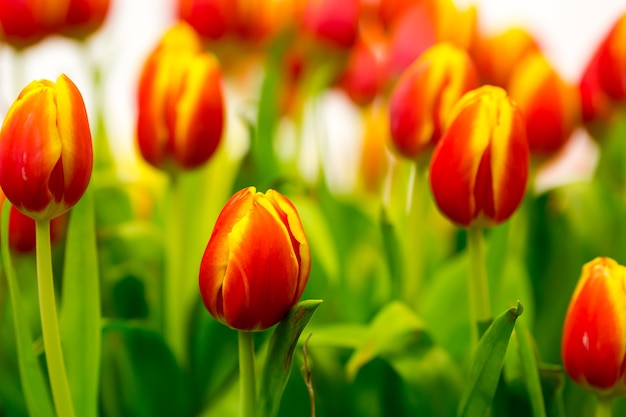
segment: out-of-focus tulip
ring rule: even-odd
[[[583,266],[582,273],[572,296],[566,315],[563,332],[562,345],[562,358],[566,371],[576,383],[600,396],[608,397],[626,394],[626,268],[609,258],[601,257],[593,260]]]
[[[614,104],[610,96],[607,94],[602,85],[601,75],[599,71],[599,57],[597,52],[590,61],[583,72],[579,85],[581,105],[581,111],[583,123],[588,127],[596,121],[606,121],[610,118]]]
[[[91,132],[83,99],[78,89],[66,75],[60,75],[55,83],[48,80],[33,81],[25,87],[8,111],[0,133],[0,185],[9,201],[22,212],[31,217],[40,220],[51,219],[60,215],[76,204],[87,188],[91,175],[93,160]]]
[[[495,36],[483,37],[478,37],[475,43],[472,54],[475,63],[483,82],[504,88],[507,88],[511,75],[516,67],[528,53],[538,53],[540,49],[536,41],[526,30],[519,28],[511,28],[506,31]]]
[[[524,195],[527,183],[529,164],[529,152],[525,129],[525,121],[520,110],[503,89],[493,86],[484,86],[466,93],[453,108],[448,126],[433,153],[430,169],[430,184],[434,199],[441,212],[459,226],[489,226],[503,222],[511,216],[520,204]]]
[[[387,106],[374,102],[363,111],[364,123],[360,162],[359,179],[360,184],[366,192],[380,195],[385,177],[388,171],[390,158],[387,146],[389,142],[388,115]]]
[[[35,252],[36,246],[36,239],[35,222],[32,218],[27,216],[12,206],[10,210],[9,219],[9,245],[12,250],[17,252],[26,254]],[[63,235],[67,221],[66,213],[51,220],[50,229],[50,240],[52,245],[58,242]],[[0,189],[0,206],[6,198]]]
[[[300,299],[308,280],[311,263],[309,247],[298,213],[292,203],[277,191],[269,190],[264,194],[255,190],[254,186],[241,190],[232,196],[219,215],[201,262],[199,276],[199,285],[202,298],[207,309],[216,319],[232,328],[240,330],[262,330],[277,324]]]
[[[70,0],[65,21],[61,28],[61,33],[74,38],[82,39],[93,33],[101,27],[107,16],[110,6],[110,0]]]
[[[205,38],[215,40],[221,38],[227,31],[232,24],[236,9],[236,2],[232,0],[179,0],[177,4],[177,10],[179,18],[192,26],[199,35]]]
[[[391,80],[395,80],[407,68],[427,49],[438,42],[450,42],[463,49],[467,49],[474,40],[476,28],[476,8],[470,8],[466,10],[459,10],[451,0],[421,0],[408,5],[400,1],[397,7],[403,12],[397,12],[396,17],[391,23],[390,30],[389,52],[386,72]]]
[[[0,38],[14,47],[19,48],[27,47],[39,41],[44,37],[56,32],[60,29],[65,21],[69,3],[69,0],[57,0],[53,1],[45,0],[23,0],[19,1],[11,0],[0,0]]]
[[[539,157],[546,157],[554,154],[566,143],[580,119],[579,93],[575,87],[566,83],[541,53],[533,53],[528,55],[519,65],[512,75],[508,90],[511,97],[516,101],[523,113],[526,121],[526,129],[531,155]]]
[[[395,148],[405,157],[415,159],[424,151],[433,147],[439,139],[443,128],[453,106],[462,95],[478,86],[478,76],[469,55],[463,50],[448,43],[439,43],[425,51],[403,74],[391,94],[389,115],[391,136]]]
[[[359,0],[345,0],[338,2],[331,0],[306,0],[302,14],[301,23],[303,32],[318,42],[340,48],[346,49],[351,47],[354,43],[357,37],[358,22],[359,14]]]
[[[374,45],[368,44],[366,40],[360,38],[353,47],[347,59],[346,65],[339,77],[338,84],[356,104],[363,106],[371,102],[378,93],[382,85],[384,76],[383,59],[376,53]]]
[[[139,149],[145,160],[155,167],[171,172],[195,168],[207,162],[216,150],[222,138],[224,119],[224,105],[219,64],[213,55],[202,51],[201,44],[196,32],[187,24],[181,22],[170,29],[163,37],[158,45],[147,59],[140,77],[138,93],[138,114],[137,137]]]

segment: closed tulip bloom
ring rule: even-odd
[[[65,35],[80,39],[84,38],[93,33],[101,27],[107,16],[110,6],[110,0],[70,0],[66,16],[65,21],[61,28],[61,32]]]
[[[484,86],[467,93],[459,100],[452,111],[448,126],[433,153],[430,168],[430,185],[436,203],[442,213],[455,223],[463,227],[476,226],[483,227],[501,223],[510,217],[521,203],[527,185],[529,158],[529,152],[525,129],[525,122],[520,110],[501,88],[492,86]]]
[[[256,191],[253,186],[237,192],[227,203],[218,217],[201,262],[199,276],[199,285],[202,298],[207,309],[217,320],[237,330],[262,330],[277,324],[298,301],[308,281],[311,263],[308,243],[297,211],[289,200],[273,189],[264,194]]]
[[[43,220],[51,219],[60,215],[76,204],[86,190],[91,176],[93,161],[91,132],[83,99],[78,89],[67,76],[61,74],[55,83],[48,80],[33,81],[25,87],[8,111],[0,133],[0,185],[9,201],[19,210],[34,219]]]
[[[546,157],[555,153],[566,143],[580,119],[579,94],[575,87],[566,83],[541,53],[531,53],[518,66],[511,78],[508,90],[511,97],[516,101],[523,113],[526,121],[526,127],[531,155],[542,157]]]
[[[454,105],[462,95],[478,86],[478,77],[470,58],[466,52],[448,43],[439,43],[425,51],[402,75],[391,94],[389,116],[391,136],[395,148],[405,157],[414,159],[427,149],[431,150],[439,139],[446,121]]]
[[[64,22],[68,8],[69,0],[57,0],[53,1],[43,0],[0,0],[0,36],[2,40],[17,48],[24,48],[32,45],[61,28]]]
[[[222,138],[224,119],[224,107],[219,64],[213,55],[202,51],[200,40],[194,30],[186,24],[181,23],[169,30],[147,60],[139,81],[137,138],[140,151],[145,160],[155,167],[171,172],[196,168],[207,162],[216,150]]]
[[[232,0],[178,0],[177,7],[178,17],[192,26],[199,35],[207,39],[216,40],[224,36],[229,28],[232,24],[236,10],[236,2]]]
[[[565,368],[570,377],[579,385],[601,396],[609,397],[626,393],[626,268],[609,258],[601,257],[593,260],[583,266],[582,273],[572,296],[565,318],[562,342],[562,357]]]
[[[598,59],[598,69],[600,73],[600,79],[606,92],[616,101],[626,101],[626,51],[624,47],[626,43],[626,13],[624,13],[614,24],[599,48]]]
[[[303,8],[301,24],[302,30],[318,42],[340,48],[346,49],[352,46],[356,40],[357,36],[359,12],[359,0],[345,0],[338,2],[331,0],[305,0],[305,4]]]

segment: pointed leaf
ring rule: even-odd
[[[458,416],[469,417],[476,417],[488,415],[500,376],[508,344],[517,318],[523,311],[522,305],[518,302],[516,307],[512,307],[497,317],[489,327],[480,340],[472,358],[471,366],[466,387],[462,397],[458,411]]]
[[[95,221],[92,191],[89,187],[81,200],[71,211],[68,228],[64,267],[60,329],[68,378],[77,415],[88,417],[96,417],[98,413],[98,388],[101,346],[101,320],[99,275],[95,231]]]
[[[288,314],[278,325],[274,331],[269,342],[267,355],[261,378],[259,403],[262,416],[269,417],[277,416],[281,398],[290,374],[293,354],[300,335],[323,300],[306,300],[300,302],[290,310]]]
[[[54,417],[54,413],[50,394],[39,363],[34,351],[32,335],[25,318],[23,302],[20,296],[19,288],[11,260],[9,248],[9,238],[8,227],[11,204],[5,199],[2,211],[2,228],[0,240],[2,249],[2,258],[4,269],[4,273],[7,278],[8,288],[10,295],[16,341],[18,364],[22,388],[29,414],[34,417]]]

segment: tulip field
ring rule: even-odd
[[[62,0],[51,2],[0,0],[0,417],[400,417],[604,417],[626,414],[626,4],[616,7],[592,41],[578,74],[569,74],[533,24],[485,25],[486,3],[445,0],[171,0],[127,17],[134,3],[117,0]],[[155,26],[159,28],[141,53],[128,49]],[[135,36],[116,37],[115,23],[126,18]],[[48,77],[51,56],[61,71]],[[122,96],[129,109],[110,103]]]

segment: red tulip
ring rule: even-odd
[[[509,218],[521,203],[527,185],[529,158],[528,142],[526,136],[524,119],[520,110],[501,88],[492,86],[484,86],[467,93],[459,100],[452,111],[448,126],[433,153],[430,169],[430,184],[435,201],[441,212],[454,222],[462,226],[488,226],[500,223]]]
[[[299,300],[307,283],[311,264],[309,246],[297,211],[289,200],[272,189],[264,194],[256,191],[254,187],[249,187],[234,194],[220,213],[202,259],[200,267],[199,284],[201,295],[206,308],[216,319],[232,328],[240,330],[262,330],[277,324]]]
[[[510,80],[508,91],[511,96],[519,106],[525,116],[527,135],[531,154],[541,157],[552,155],[560,149],[566,143],[580,119],[579,93],[574,86],[567,84],[541,53],[531,53],[519,63]]]
[[[609,397],[626,394],[626,268],[610,258],[597,258],[583,266],[582,273],[571,299],[565,319],[562,343],[562,357],[565,368],[570,377],[579,385],[601,396]]]
[[[348,48],[352,46],[356,40],[357,35],[359,11],[359,0],[343,0],[339,2],[331,0],[306,0],[303,11],[301,24],[302,30],[320,43],[328,44],[340,48]]]
[[[81,39],[91,34],[100,28],[106,19],[110,6],[110,0],[70,0],[66,16],[65,21],[61,28],[62,33],[69,36]]]
[[[478,86],[478,78],[473,63],[466,52],[448,43],[439,43],[425,51],[401,76],[392,93],[389,106],[390,130],[393,143],[398,151],[407,158],[415,159],[425,150],[433,147],[439,139],[443,128],[453,106],[462,95]]]
[[[0,38],[14,47],[21,48],[27,47],[39,41],[44,37],[56,32],[62,27],[67,13],[69,0],[56,0],[52,1],[44,0],[0,0]]]
[[[145,63],[139,84],[137,139],[140,152],[147,162],[158,168],[167,170],[171,172],[195,168],[207,162],[216,150],[222,138],[224,119],[224,107],[219,64],[213,55],[202,51],[200,40],[195,31],[185,23],[180,23],[167,32]]]
[[[92,142],[90,129],[83,99],[78,89],[67,76],[61,74],[55,83],[47,80],[34,81],[25,87],[8,111],[0,133],[0,184],[6,196],[16,208],[30,217],[40,220],[51,219],[60,215],[75,205],[82,196],[88,185],[93,165]]]

